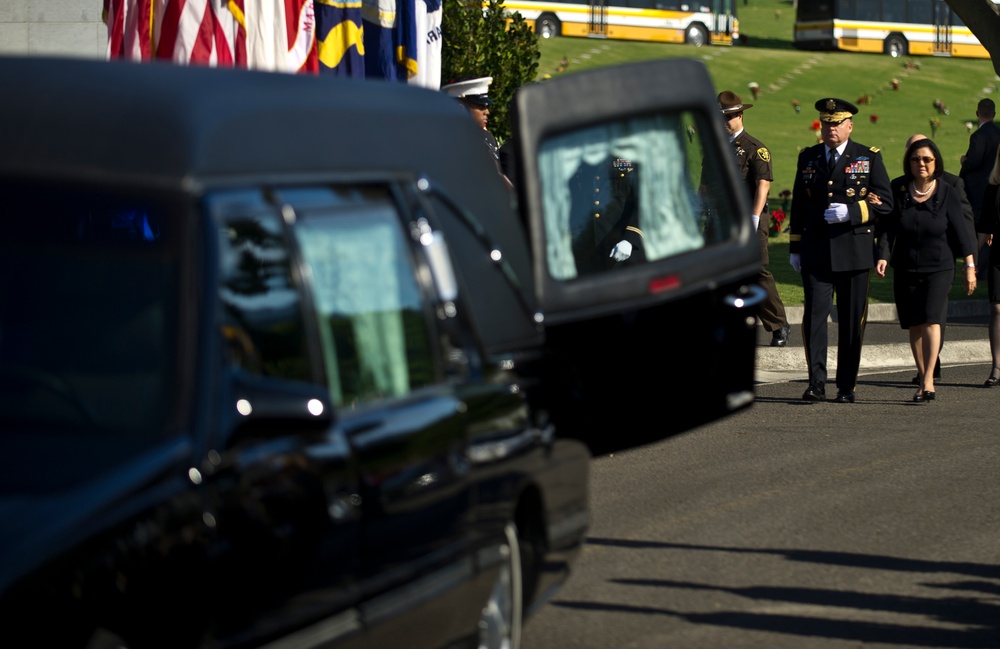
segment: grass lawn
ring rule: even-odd
[[[539,78],[649,58],[695,58],[703,60],[717,89],[731,89],[755,106],[745,113],[745,129],[767,144],[772,154],[774,176],[770,209],[780,206],[779,193],[792,187],[798,151],[818,141],[812,126],[818,115],[813,106],[819,98],[834,96],[859,104],[852,140],[881,149],[891,178],[903,174],[904,143],[914,132],[928,135],[940,146],[947,170],[958,173],[960,156],[967,150],[971,125],[976,125],[975,109],[979,99],[1000,91],[1000,82],[990,60],[925,57],[895,59],[886,55],[798,51],[792,45],[794,12],[791,0],[753,0],[738,6],[741,33],[747,37],[747,45],[733,47],[676,45],[565,37],[540,40]],[[801,278],[789,267],[786,234],[771,239],[770,270],[775,275],[782,298],[787,305],[802,305]],[[892,302],[891,277],[879,278],[873,274],[870,296],[873,302]],[[968,299],[957,283],[951,299]],[[986,299],[985,281],[971,298]],[[753,100],[749,88],[751,82],[759,84],[759,96]],[[555,72],[564,56],[570,63],[564,72]],[[937,102],[947,108],[947,115],[934,107]]]

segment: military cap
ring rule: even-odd
[[[751,108],[754,104],[743,104],[740,96],[728,90],[724,90],[718,94],[717,98],[719,103],[720,111],[725,115],[740,113],[747,109]]]
[[[488,107],[494,104],[488,95],[490,85],[493,79],[492,77],[480,77],[452,83],[442,86],[441,90],[447,93],[449,96],[457,98],[478,106]]]
[[[826,122],[840,122],[846,119],[852,118],[859,110],[857,106],[845,100],[837,98],[825,98],[818,100],[815,104],[816,111],[819,111],[821,121]]]

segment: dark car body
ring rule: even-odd
[[[588,530],[587,473],[591,456],[654,442],[749,406],[753,399],[757,247],[717,118],[714,91],[700,63],[646,63],[525,87],[517,95],[518,195],[507,192],[468,114],[442,93],[395,84],[204,68],[54,59],[0,58],[0,376],[0,625],[7,646],[101,647],[383,647],[516,646],[522,621],[563,582]],[[646,260],[583,274],[567,262],[568,182],[577,167],[624,155],[642,173],[636,195]]]

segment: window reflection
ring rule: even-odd
[[[635,118],[566,133],[543,142],[538,153],[545,221],[545,243],[549,273],[557,279],[568,280],[591,274],[613,271],[695,250],[728,235],[729,219],[719,203],[725,196],[703,190],[702,185],[712,178],[703,178],[701,128],[695,115],[686,113]],[[713,219],[710,236],[706,240],[706,222]]]
[[[298,380],[310,380],[311,374],[306,352],[306,344],[299,295],[293,281],[288,249],[283,239],[279,217],[274,213],[230,216],[224,221],[221,242],[221,277],[220,298],[224,307],[223,334],[231,361],[251,373]]]

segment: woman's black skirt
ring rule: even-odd
[[[952,269],[932,272],[915,272],[893,269],[894,294],[900,326],[904,329],[923,324],[942,324],[946,323],[948,298],[956,272]]]

